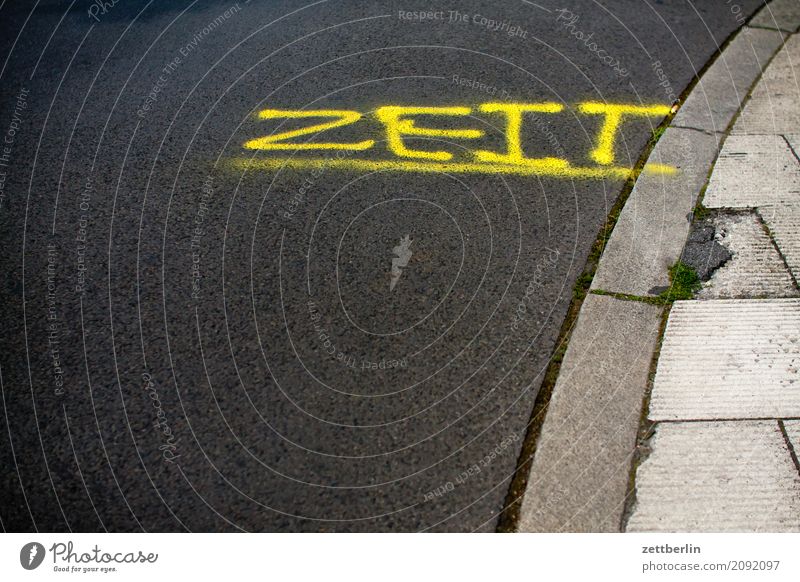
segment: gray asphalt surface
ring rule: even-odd
[[[395,160],[374,110],[385,105],[472,107],[471,116],[417,119],[421,127],[482,128],[483,139],[406,138],[409,148],[453,152],[460,161],[476,148],[504,151],[503,117],[476,111],[484,101],[558,102],[565,111],[524,123],[522,142],[527,155],[560,155],[578,166],[597,166],[590,159],[602,118],[577,112],[580,101],[668,105],[759,2],[712,0],[624,0],[571,2],[241,1],[89,2],[0,3],[0,131],[5,136],[0,213],[2,413],[0,417],[0,525],[7,531],[491,531],[497,525],[532,409],[577,277],[624,180],[342,168],[243,168],[236,160],[335,156],[335,152],[253,152],[242,147],[249,140],[309,123],[255,118],[260,109],[347,109],[364,113],[360,122],[311,138],[317,141],[377,140],[371,151],[348,153],[343,159]],[[616,164],[632,168],[659,117],[626,120],[615,142]],[[391,289],[392,249],[408,234],[411,258]],[[422,10],[442,14],[422,21],[404,14]],[[468,17],[451,21],[451,9]]]

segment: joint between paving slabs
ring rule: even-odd
[[[788,35],[796,33],[796,31],[785,29],[784,28],[767,26],[751,24],[747,24],[746,27],[762,30],[776,31],[781,32]],[[758,12],[753,15],[755,16]]]
[[[722,43],[717,46],[717,50],[694,76],[686,87],[677,98],[676,103],[683,104],[689,95],[696,87],[700,82],[704,75],[722,55],[725,50],[744,29],[749,27],[770,30],[777,30],[784,35],[783,43],[778,48],[770,58],[767,63],[779,52],[792,32],[779,29],[752,25],[751,21],[755,18],[759,11],[755,11],[747,20],[744,24],[730,34]],[[766,68],[766,64],[750,89],[757,83]],[[740,109],[751,92],[749,91],[740,104]],[[732,122],[728,125],[728,129],[732,126]],[[697,129],[688,127],[685,129]]]
[[[680,125],[670,126],[678,128],[694,130],[710,136],[722,136],[717,153],[717,158],[722,149],[725,139],[730,133],[741,114],[746,104],[750,100],[753,91],[762,78],[765,72],[775,57],[784,47],[793,32],[775,28],[756,26],[749,23],[758,14],[757,10],[742,27],[732,34],[719,46],[717,51],[701,70],[697,73],[689,85],[681,94],[677,102],[683,104],[691,93],[701,81],[704,74],[722,55],[730,43],[747,28],[755,28],[780,32],[782,36],[782,42],[766,61],[748,89],[741,99],[738,106],[726,127],[719,131],[710,132],[704,129]],[[716,163],[716,157],[711,164],[709,172],[709,177]],[[698,197],[698,203],[702,200]]]
[[[589,291],[590,293],[596,295],[612,297],[612,298],[624,301],[630,301],[648,304],[650,305],[661,306],[670,304],[674,301],[657,296],[642,296],[608,291],[599,289],[594,289]]]
[[[762,216],[760,208],[754,208],[753,212],[757,220],[768,237],[774,249],[780,258],[785,269],[794,285],[795,289],[800,290],[800,284],[789,266],[787,259],[778,244],[769,226]]]
[[[789,149],[793,154],[796,159],[797,159],[798,163],[800,163],[800,155],[798,155],[798,153],[794,148],[792,144],[786,136],[787,135],[781,135],[781,136],[786,143]]]
[[[705,129],[682,125],[671,125],[670,127],[681,129],[690,130],[694,131],[710,136],[714,137],[718,136],[725,135],[725,130],[719,131],[709,131]]]
[[[658,421],[659,424],[680,423],[697,423],[720,422],[741,422],[764,421],[774,421],[778,420],[774,417],[755,417],[724,417],[702,418],[689,418],[667,419],[662,419]],[[800,417],[783,417],[779,420],[787,421],[791,421],[800,420]]]
[[[796,452],[792,443],[789,437],[784,424],[784,419],[778,419],[778,425],[780,429],[786,445],[793,462],[798,473],[800,476],[800,460],[798,460],[797,452]]]

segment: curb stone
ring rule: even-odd
[[[619,530],[629,478],[629,464],[639,424],[639,412],[661,321],[661,308],[643,303],[622,301],[608,296],[588,295],[585,301],[566,353],[543,426],[532,468],[528,491],[548,492],[548,495],[525,495],[521,511],[520,530],[530,532],[591,531],[614,532]]]

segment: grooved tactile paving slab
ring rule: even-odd
[[[784,138],[777,135],[731,135],[726,140],[718,158],[709,182],[703,203],[707,208],[730,208],[755,207],[768,204],[783,203],[800,203],[800,164]]]
[[[800,299],[769,299],[765,300],[736,300],[680,301],[675,303],[671,311],[658,364],[650,406],[649,418],[655,420],[762,418],[800,417]]]
[[[795,297],[799,294],[782,258],[754,212],[744,214],[718,216],[714,222],[716,234],[715,239],[732,253],[732,258],[716,271],[698,294],[701,299],[751,298],[766,297]]]
[[[786,446],[784,438],[776,421],[734,421],[724,422],[663,423],[658,426],[652,441],[652,453],[639,467],[636,476],[636,505],[628,522],[627,531],[735,532],[765,531],[770,532],[800,531],[800,478]]]
[[[800,281],[800,205],[777,205],[759,208],[759,213],[771,232],[776,244],[784,258],[796,281]]]

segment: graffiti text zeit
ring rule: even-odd
[[[587,166],[574,165],[567,159],[552,156],[534,157],[523,150],[522,133],[527,114],[554,115],[563,112],[564,105],[553,102],[523,103],[489,102],[475,107],[419,107],[388,105],[377,108],[373,114],[383,128],[383,140],[335,141],[336,129],[360,122],[365,116],[354,110],[296,110],[264,109],[257,114],[261,120],[309,120],[305,126],[255,138],[244,143],[243,148],[250,150],[291,153],[328,150],[364,152],[383,146],[392,155],[391,159],[372,159],[362,155],[355,157],[265,157],[237,160],[239,164],[249,168],[264,169],[328,167],[361,171],[387,170],[417,172],[494,173],[524,175],[537,175],[567,178],[626,178],[634,169],[615,164],[615,142],[624,123],[633,118],[661,118],[670,113],[670,107],[665,105],[631,105],[589,101],[578,104],[576,108],[580,114],[600,117],[599,129],[588,157],[596,164]],[[469,126],[469,118],[477,113],[500,117],[494,119],[504,127],[505,147],[498,151],[467,147],[486,134],[483,129]],[[411,145],[413,138],[427,138],[434,141],[463,140],[471,159],[464,161],[455,160],[452,152],[441,149],[439,144]],[[666,174],[676,172],[672,166],[650,163],[643,168],[646,172]],[[444,118],[459,123],[458,129],[431,127]],[[322,133],[330,136],[328,141],[317,141]]]

